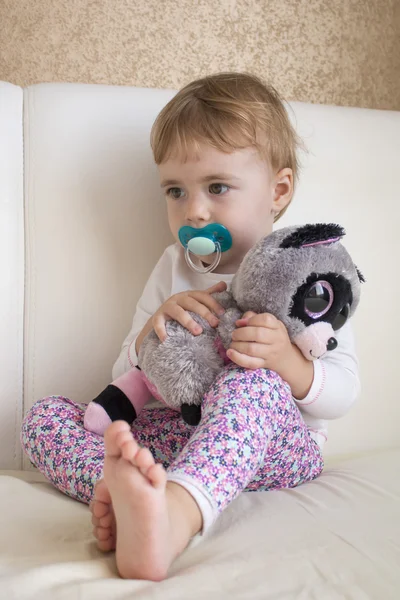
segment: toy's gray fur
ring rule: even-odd
[[[281,249],[274,246],[275,234],[272,234],[259,242],[245,257],[232,283],[232,293],[239,307],[244,312],[250,310],[257,313],[269,312],[285,324],[292,339],[306,327],[298,319],[290,317],[291,301],[298,287],[303,284],[312,272],[321,273],[332,272],[339,275],[343,275],[350,283],[353,294],[353,302],[351,308],[352,315],[359,304],[360,292],[360,283],[356,269],[351,257],[340,242],[329,245]],[[259,268],[263,262],[268,262],[268,269]],[[269,288],[273,289],[273,293],[261,293]],[[290,232],[291,228],[286,228],[278,233],[285,231]]]
[[[295,248],[280,248],[282,241],[299,227],[288,227],[277,231],[262,239],[248,252],[233,279],[230,291],[214,295],[226,310],[216,330],[198,315],[191,313],[193,317],[203,328],[203,334],[194,336],[177,322],[167,321],[167,340],[162,344],[153,331],[147,336],[141,346],[139,354],[139,364],[149,381],[154,385],[168,406],[178,409],[184,404],[200,405],[204,395],[211,387],[216,377],[224,367],[224,363],[216,347],[215,341],[218,334],[224,347],[229,347],[236,320],[245,312],[270,313],[284,323],[292,340],[306,328],[301,319],[290,317],[292,299],[296,291],[307,279],[311,273],[333,273],[344,276],[350,283],[353,295],[351,314],[356,310],[360,296],[360,283],[356,268],[350,256],[340,242],[325,245]]]

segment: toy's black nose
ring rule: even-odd
[[[327,345],[327,350],[330,351],[334,350],[337,346],[338,344],[337,340],[333,337],[332,337],[328,340]]]

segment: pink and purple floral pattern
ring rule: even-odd
[[[219,376],[204,400],[201,423],[195,428],[184,423],[179,413],[166,407],[143,410],[132,426],[132,433],[140,445],[148,447],[157,462],[162,463],[169,473],[195,480],[214,501],[220,512],[242,491],[252,491],[294,487],[317,477],[322,471],[323,461],[320,449],[312,438],[292,397],[289,386],[274,372],[262,369],[251,371],[229,364]],[[86,405],[76,403],[61,396],[51,396],[38,401],[27,414],[22,425],[21,440],[24,449],[33,464],[62,492],[82,502],[89,503],[93,496],[95,483],[102,477],[104,457],[104,439],[85,430],[82,423]]]

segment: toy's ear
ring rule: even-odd
[[[339,225],[333,223],[329,224],[318,223],[301,226],[287,236],[280,244],[280,248],[299,248],[303,246],[333,243],[339,241],[345,234],[345,230]]]
[[[360,282],[361,283],[365,283],[365,278],[361,271],[360,271],[356,265],[354,265],[357,273],[358,278]]]

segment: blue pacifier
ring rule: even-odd
[[[207,273],[213,271],[218,265],[220,261],[222,253],[230,249],[232,245],[232,238],[228,229],[224,226],[215,222],[202,228],[194,228],[190,226],[185,226],[181,227],[178,233],[179,239],[182,245],[185,249],[185,258],[188,266],[198,273]],[[194,264],[190,256],[190,253],[200,256],[205,256],[216,253],[216,256],[212,264],[207,267],[200,267]]]

